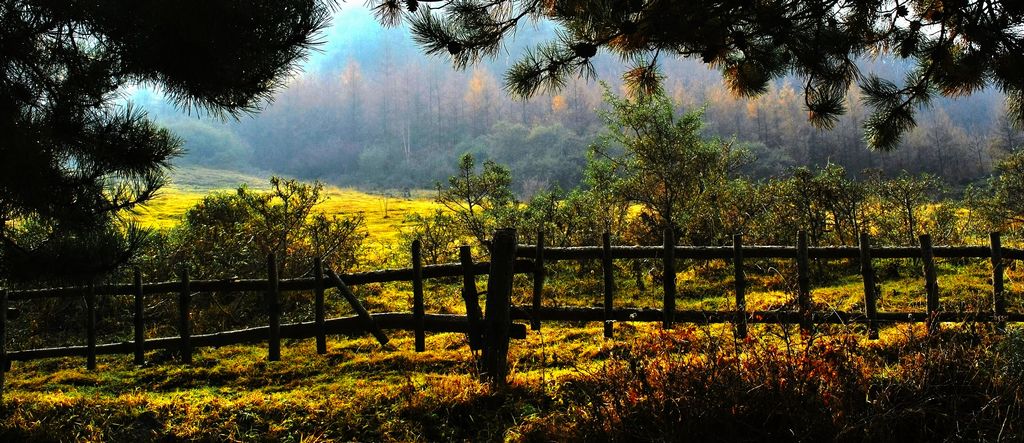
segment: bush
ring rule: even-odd
[[[612,351],[614,355],[597,370],[561,385],[558,395],[571,407],[573,439],[685,441],[849,441],[1016,440],[1024,436],[1021,381],[1024,370],[1024,334],[1013,330],[1004,339],[966,324],[929,337],[920,326],[901,328],[895,339],[862,345],[859,337],[843,330],[828,335],[790,336],[791,328],[768,326],[745,341],[735,341],[726,329],[687,327],[646,335]]]
[[[241,187],[234,193],[219,193],[208,196],[186,212],[183,223],[169,236],[169,263],[155,263],[153,274],[189,267],[192,279],[265,278],[267,254],[275,253],[281,278],[291,278],[310,275],[315,256],[320,257],[325,265],[339,272],[350,270],[359,257],[366,234],[362,216],[344,217],[330,216],[314,212],[314,207],[324,200],[321,183],[309,184],[272,177],[270,190],[263,192]],[[193,320],[196,330],[222,330],[233,327],[250,326],[263,321],[264,310],[261,297],[240,293],[216,293],[194,299]],[[310,295],[302,293],[284,293],[281,305],[287,321],[294,321],[309,317],[311,309]]]

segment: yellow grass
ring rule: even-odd
[[[339,188],[331,186],[324,189],[328,198],[321,206],[322,211],[329,215],[344,215],[363,214],[371,243],[388,243],[396,238],[402,227],[406,225],[406,218],[412,214],[427,214],[440,207],[432,198],[429,191],[419,191],[413,192],[413,197],[408,199],[369,194],[350,188]]]
[[[211,192],[233,192],[241,185],[246,184],[252,189],[267,189],[269,177],[199,167],[182,167],[174,171],[169,185],[165,187],[155,199],[137,211],[136,219],[142,226],[158,229],[169,229],[179,223],[184,212]],[[349,216],[360,214],[364,216],[370,244],[385,244],[393,242],[404,225],[407,216],[414,213],[425,214],[439,207],[433,200],[430,191],[414,191],[410,199],[364,192],[354,189],[325,185],[324,194],[328,199],[318,207],[321,212],[330,215]]]

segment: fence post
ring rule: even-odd
[[[96,370],[96,308],[95,285],[91,280],[88,286],[86,297],[87,313],[87,370]]]
[[[604,312],[604,338],[612,338],[613,334],[613,287],[614,283],[613,270],[613,265],[611,253],[611,248],[610,233],[606,231],[602,237],[602,266],[603,272]]]
[[[936,333],[939,328],[938,314],[939,308],[939,295],[932,243],[930,234],[921,234],[919,238],[922,256],[923,267],[926,283],[928,321],[928,327],[929,333]]]
[[[139,267],[135,267],[133,280],[134,298],[134,309],[133,313],[134,333],[134,364],[141,365],[145,363],[145,357],[144,353],[145,349],[144,344],[145,339],[144,334],[144,299],[142,277],[141,271]]]
[[[663,328],[670,328],[673,326],[675,310],[676,282],[675,253],[675,245],[674,232],[672,228],[666,228],[664,231],[663,272]]]
[[[314,258],[314,276],[316,280],[314,291],[315,300],[314,301],[314,312],[316,332],[316,352],[320,355],[326,354],[325,302],[324,299],[325,288],[324,283],[324,270],[322,260],[320,256]]]
[[[268,361],[280,361],[280,313],[279,290],[279,283],[278,270],[275,253],[272,252],[267,255],[267,266],[268,284],[266,296],[269,316],[268,349]]]
[[[190,339],[190,311],[191,299],[189,269],[186,266],[181,272],[181,286],[179,294],[179,327],[181,355],[183,364],[192,364],[192,347]]]
[[[473,350],[481,349],[483,345],[480,326],[482,315],[479,304],[478,293],[476,287],[475,273],[471,251],[471,246],[464,245],[459,248],[460,261],[463,268],[463,285],[462,294],[466,308],[468,324],[468,335],[470,347]]]
[[[861,232],[859,244],[861,270],[864,288],[865,306],[865,311],[868,321],[868,338],[872,340],[878,339],[878,330],[875,282],[875,278],[871,262],[870,239],[868,232]]]
[[[997,331],[1004,332],[1006,325],[1006,312],[1003,275],[1003,265],[1002,261],[1001,240],[999,231],[990,233],[992,271],[993,293],[993,305],[995,318],[997,326]]]
[[[3,313],[0,316],[0,402],[2,402],[6,378],[5,374],[7,371],[7,349],[6,349],[8,306],[8,292],[4,289],[0,289],[0,313]]]
[[[507,359],[511,321],[510,314],[510,302],[513,279],[513,270],[517,240],[516,229],[500,229],[495,232],[492,244],[490,271],[488,281],[488,294],[486,302],[485,335],[486,344],[483,350],[483,376],[500,387],[505,386],[507,379]]]
[[[736,316],[735,324],[736,332],[736,337],[742,339],[747,337],[747,318],[745,298],[745,289],[746,285],[743,267],[742,234],[734,234],[733,238],[734,258],[735,294]]]
[[[414,276],[413,279],[413,313],[415,325],[415,348],[416,352],[423,352],[425,349],[425,315],[422,270],[421,241],[417,239],[412,242],[412,263]]]
[[[532,307],[531,330],[540,331],[541,323],[539,318],[542,302],[543,287],[545,278],[544,257],[544,231],[538,231],[534,265]]]
[[[807,231],[801,230],[798,232],[797,251],[798,279],[798,305],[800,320],[801,333],[810,333],[812,326],[812,318],[810,292],[809,265]]]

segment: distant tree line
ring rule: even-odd
[[[603,124],[595,110],[607,109],[600,84],[572,78],[559,92],[538,94],[526,101],[511,100],[502,89],[501,74],[508,65],[499,61],[478,64],[466,71],[453,71],[439,62],[424,59],[408,40],[383,35],[364,44],[368,51],[348,53],[328,68],[296,78],[277,96],[275,103],[258,116],[227,124],[177,117],[165,112],[160,119],[185,140],[186,155],[182,160],[226,168],[271,171],[305,179],[319,179],[339,184],[382,189],[428,188],[456,172],[452,159],[468,152],[480,161],[493,160],[507,166],[514,177],[513,191],[524,198],[557,185],[564,190],[580,185],[588,146],[594,141]],[[705,108],[702,135],[732,140],[752,157],[742,172],[757,179],[783,175],[792,168],[837,165],[858,176],[864,169],[877,169],[892,177],[902,171],[933,174],[957,189],[988,176],[997,160],[1020,145],[1024,135],[1008,121],[1002,93],[987,88],[959,101],[940,97],[916,115],[917,127],[904,135],[900,147],[890,152],[868,150],[862,127],[870,112],[854,87],[841,104],[846,110],[831,130],[819,130],[808,124],[802,84],[796,78],[784,77],[769,83],[764,94],[752,98],[735,96],[717,73],[692,60],[661,60],[665,93],[679,109]],[[884,58],[877,60],[857,60],[862,69],[897,78],[914,68],[908,63]],[[623,65],[615,58],[597,56],[592,61],[600,78],[616,78]],[[526,32],[525,40],[538,38]],[[623,93],[617,83],[611,89]]]

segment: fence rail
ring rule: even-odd
[[[260,326],[251,328],[190,336],[192,347],[217,347],[238,344],[266,342],[269,338],[270,326]],[[26,361],[35,359],[78,356],[87,358],[89,351],[88,346],[69,346],[13,351],[7,351],[7,358],[11,361]],[[469,330],[466,316],[450,314],[424,314],[423,327],[426,332],[450,332],[465,333]],[[404,312],[387,312],[383,313],[370,314],[375,322],[381,329],[394,330],[414,330],[418,322],[412,313]],[[359,334],[367,331],[366,325],[358,315],[338,318],[326,319],[324,323],[326,333],[330,335],[339,334]],[[280,325],[280,337],[287,339],[315,338],[319,333],[316,322],[302,322]],[[181,350],[181,342],[179,337],[148,338],[142,347],[144,351],[161,350]],[[121,342],[96,345],[95,350],[96,355],[132,354],[135,349],[135,342]],[[525,327],[513,328],[513,338],[525,338],[526,331]]]
[[[268,279],[233,279],[229,280],[190,280],[187,287],[193,292],[254,292],[265,291],[268,286]],[[350,286],[374,283],[401,282],[412,282],[415,276],[413,268],[406,268],[344,274],[340,275],[343,281]],[[17,301],[50,298],[71,298],[85,296],[90,290],[89,285],[81,286],[37,289],[8,290],[9,301]],[[309,277],[305,278],[279,279],[279,287],[281,291],[313,291],[321,284],[329,288],[334,286],[330,279],[325,277],[318,283],[316,278]],[[452,264],[424,265],[422,271],[422,279],[464,276],[464,266],[453,262]],[[182,280],[141,284],[142,295],[178,294],[184,286]],[[138,288],[133,284],[108,284],[93,286],[96,295],[135,295]],[[532,273],[533,261],[517,260],[516,269],[518,273]],[[489,271],[489,262],[473,263],[473,271],[475,275],[487,275]]]
[[[543,260],[548,261],[585,260],[602,260],[604,248],[600,246],[564,247],[547,247],[543,247]],[[702,260],[725,259],[731,260],[735,254],[733,246],[706,247],[701,246],[674,246],[674,259],[691,259]],[[612,259],[656,259],[666,256],[666,249],[661,246],[611,246],[610,251]],[[991,248],[987,246],[934,246],[933,250],[935,258],[991,258]],[[796,259],[799,249],[795,246],[742,246],[744,258],[769,258]],[[808,259],[860,259],[860,247],[807,247]],[[922,258],[921,248],[909,247],[872,247],[870,250],[872,259]],[[536,258],[536,245],[518,245],[517,258]],[[1024,260],[1024,249],[1002,248],[1003,258]]]
[[[539,330],[543,321],[604,322],[604,335],[612,338],[615,322],[662,322],[666,328],[677,322],[708,323],[733,323],[737,336],[745,337],[748,323],[799,324],[803,330],[818,324],[867,324],[869,338],[877,338],[879,323],[926,322],[933,332],[941,322],[979,321],[997,323],[1001,329],[1007,322],[1024,322],[1024,313],[1006,313],[1002,268],[1005,260],[1024,260],[1024,249],[1002,248],[998,232],[990,236],[990,246],[932,246],[930,235],[920,236],[920,247],[873,247],[867,234],[861,234],[859,247],[808,247],[806,233],[800,232],[795,246],[746,246],[738,234],[731,245],[714,247],[676,246],[672,231],[665,231],[663,246],[614,246],[606,233],[601,246],[547,247],[540,233],[536,245],[515,245],[515,232],[499,232],[509,246],[494,249],[502,254],[499,267],[487,262],[474,263],[467,246],[460,248],[460,263],[422,265],[418,240],[412,246],[412,267],[338,275],[315,262],[314,277],[278,279],[275,257],[269,256],[267,279],[223,280],[190,280],[186,272],[179,280],[144,284],[138,270],[131,284],[88,285],[73,287],[0,291],[0,310],[10,301],[85,297],[87,308],[87,345],[11,351],[0,345],[0,362],[25,361],[40,358],[86,356],[88,367],[94,369],[96,354],[134,354],[135,363],[142,363],[145,351],[157,349],[180,350],[183,361],[191,361],[192,348],[267,341],[269,360],[280,359],[280,339],[316,338],[318,353],[326,353],[326,334],[372,333],[383,346],[388,340],[383,330],[414,330],[416,351],[425,350],[425,332],[467,332],[471,349],[484,349],[487,370],[500,382],[504,380],[503,353],[493,354],[503,346],[507,353],[508,338],[525,338],[526,326],[511,324],[511,320],[529,320],[532,329]],[[206,292],[256,292],[265,294],[270,323],[266,326],[207,334],[191,335],[190,316],[192,294]],[[988,258],[992,265],[992,310],[978,312],[949,312],[941,310],[934,258]],[[676,262],[680,260],[727,260],[734,264],[734,310],[676,310]],[[795,310],[747,311],[744,260],[760,258],[791,259],[796,261],[799,285]],[[815,308],[807,263],[811,260],[849,259],[859,261],[864,285],[864,312],[824,311]],[[927,310],[918,312],[877,312],[877,284],[872,265],[873,259],[921,258],[927,296]],[[603,302],[600,307],[545,307],[543,303],[547,262],[566,261],[600,261],[602,272]],[[615,308],[614,259],[661,259],[664,269],[662,309]],[[134,336],[131,342],[96,344],[96,296],[134,295]],[[412,282],[414,300],[409,312],[368,313],[347,286],[386,282]],[[424,308],[423,280],[461,276],[467,315],[428,314]],[[142,315],[145,296],[178,295],[178,337],[145,338]],[[313,291],[315,295],[314,321],[280,325],[279,293],[291,291]],[[323,291],[337,287],[358,315],[324,319]],[[507,296],[514,274],[533,274],[531,304],[511,307]],[[475,276],[489,275],[488,317],[482,317]],[[0,315],[0,343],[9,327],[6,316]],[[495,298],[495,290],[507,295]]]

